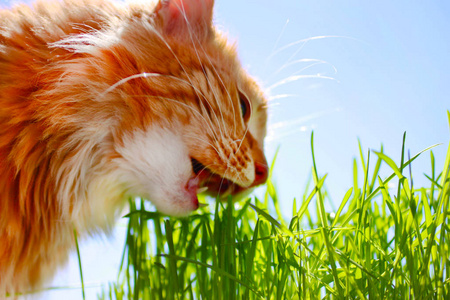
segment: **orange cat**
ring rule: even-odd
[[[67,0],[60,2],[40,2],[31,7],[24,5],[0,12],[0,298],[7,293],[24,292],[38,288],[66,261],[68,254],[74,248],[73,229],[82,235],[109,229],[129,196],[147,198],[163,213],[178,216],[186,215],[199,207],[197,192],[207,189],[211,195],[238,194],[265,181],[268,172],[263,150],[266,122],[266,102],[256,83],[243,70],[237,58],[235,50],[212,25],[213,0],[162,0],[155,4],[126,6],[97,0]]]

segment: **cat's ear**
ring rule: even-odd
[[[205,38],[211,33],[212,24],[214,0],[160,0],[155,8],[155,12],[161,23],[165,32],[172,35],[177,35],[181,37],[189,37],[189,33],[194,33],[199,38]]]

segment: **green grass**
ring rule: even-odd
[[[144,203],[130,201],[131,212],[127,217],[129,221],[122,262],[117,281],[105,288],[99,299],[369,299],[450,299],[450,269],[449,252],[450,240],[449,215],[450,179],[449,173],[450,157],[450,146],[442,170],[436,166],[433,153],[429,148],[420,153],[430,157],[430,171],[426,176],[428,184],[422,187],[414,186],[410,166],[418,155],[411,157],[406,153],[404,136],[400,163],[396,163],[382,150],[365,153],[360,145],[360,164],[355,158],[353,187],[349,188],[336,211],[329,213],[329,196],[325,188],[326,179],[316,167],[312,134],[311,145],[313,162],[311,179],[302,198],[294,200],[291,220],[282,220],[277,192],[271,180],[267,182],[265,198],[259,199],[254,197],[237,203],[215,201],[213,205],[202,209],[184,219],[170,218],[144,209]],[[393,173],[382,179],[380,173],[382,169]]]

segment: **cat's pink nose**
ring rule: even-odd
[[[257,186],[261,184],[265,183],[268,177],[269,171],[268,165],[263,163],[257,162],[255,162],[255,179],[251,186],[252,187]]]

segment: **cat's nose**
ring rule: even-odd
[[[268,177],[269,171],[267,164],[258,162],[255,162],[255,179],[251,186],[252,187],[257,186],[261,184],[265,183]]]

